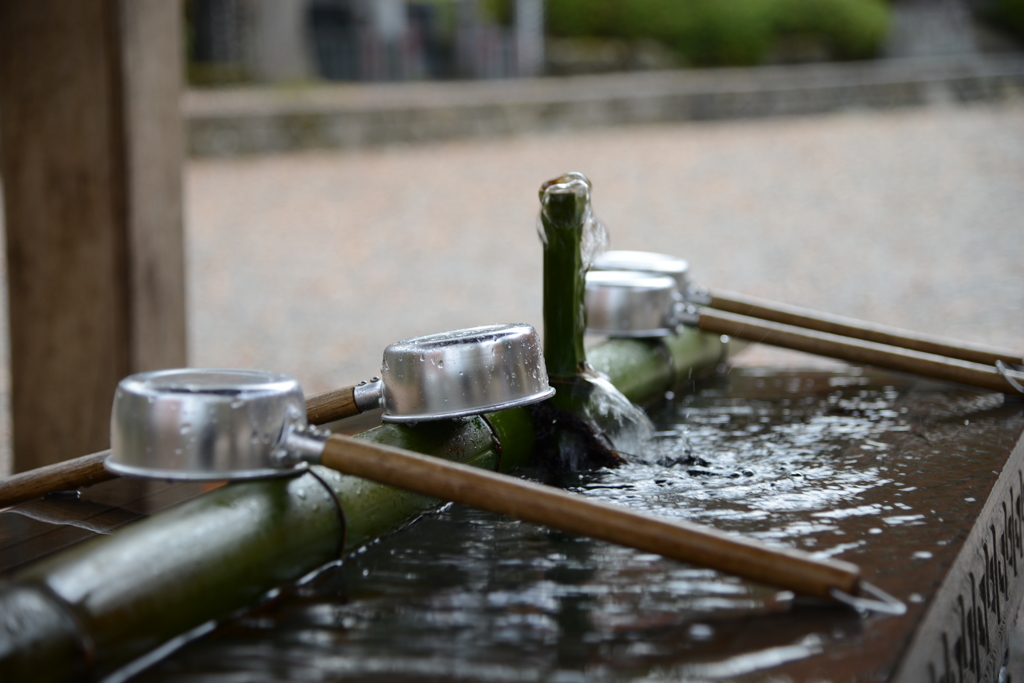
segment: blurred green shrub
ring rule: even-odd
[[[876,55],[889,30],[890,10],[885,0],[547,0],[548,32],[554,36],[567,37],[599,36],[630,39],[653,38],[673,47],[688,63],[699,65],[748,65],[762,62],[777,42],[793,36],[811,38],[821,43],[832,59],[861,59]]]
[[[478,6],[483,17],[491,22],[505,26],[511,25],[513,18],[513,2],[510,0],[481,0]],[[444,6],[450,11],[454,12],[454,3],[442,0],[428,0],[434,4]]]
[[[630,2],[619,0],[546,0],[546,25],[549,33],[562,37],[587,37],[596,36],[619,37],[621,29],[621,17]]]
[[[695,0],[691,2],[671,3],[683,6],[691,5],[694,16],[692,21],[679,36],[665,41],[673,47],[688,61],[696,65],[739,65],[756,64],[762,61],[773,42],[773,23],[772,0]]]
[[[860,59],[872,57],[877,53],[888,33],[890,26],[890,10],[888,4],[877,0],[771,0],[774,6],[773,27],[776,34],[806,34],[820,37],[835,59]]]
[[[1009,32],[1020,38],[1024,38],[1024,0],[995,0],[986,9],[986,17],[992,25]]]

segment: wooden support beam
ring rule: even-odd
[[[182,72],[180,3],[160,0],[13,0],[0,3],[0,170],[3,178],[9,285],[14,469],[21,471],[105,448],[109,441],[109,411],[117,380],[134,371],[185,365],[185,320],[181,182],[183,131],[179,107]]]

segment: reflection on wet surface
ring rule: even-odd
[[[795,680],[887,678],[928,599],[955,554],[1023,420],[1021,404],[1004,404],[1002,396],[925,384],[908,393],[907,379],[887,374],[770,372],[746,369],[651,411],[658,432],[643,458],[621,468],[552,479],[540,470],[524,473],[587,495],[659,515],[702,523],[862,564],[865,576],[909,603],[908,617],[865,617],[698,567],[453,505],[329,568],[297,590],[227,624],[143,673],[137,680],[558,681],[759,680],[783,674]]]
[[[120,478],[89,487],[81,497],[77,493],[59,492],[0,512],[0,576],[14,571],[35,561],[100,534],[108,534],[125,524],[168,508],[217,487],[223,483],[176,483]]]

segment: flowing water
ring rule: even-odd
[[[866,620],[853,612],[806,603],[788,593],[652,555],[457,506],[450,506],[326,569],[302,587],[218,628],[138,676],[145,681],[339,680],[352,681],[621,681],[744,679],[822,653],[830,644],[860,633]],[[524,475],[619,505],[753,535],[760,539],[854,561],[886,539],[897,563],[927,563],[938,540],[899,535],[924,524],[930,511],[914,503],[913,461],[900,459],[892,443],[917,428],[893,385],[854,372],[775,375],[748,368],[651,411],[657,432],[643,455],[624,467],[559,477],[532,470]],[[1000,396],[970,394],[950,411],[958,425],[965,412],[980,420],[1001,404]]]

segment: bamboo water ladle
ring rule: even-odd
[[[858,566],[839,560],[818,558],[794,549],[778,548],[699,525],[660,519],[517,478],[336,434],[332,435],[305,422],[298,383],[283,375],[253,371],[161,371],[125,378],[118,389],[112,416],[112,450],[107,466],[127,474],[165,479],[229,479],[262,476],[274,469],[286,475],[301,473],[310,464],[319,464],[341,472],[440,499],[455,502],[701,565],[812,597],[835,600],[860,608],[900,615],[905,609],[901,603],[861,580]]]
[[[117,474],[105,468],[103,463],[110,455],[110,449],[87,455],[13,475],[0,481],[0,509],[41,497],[49,493],[86,487],[116,478]],[[319,425],[330,423],[353,414],[335,397],[340,393],[351,393],[352,387],[311,396],[306,401],[310,424]]]
[[[390,344],[385,350],[381,378],[374,377],[371,381],[309,397],[304,408],[309,423],[319,425],[350,417],[374,408],[384,407],[384,421],[407,422],[447,418],[514,407],[546,398],[555,392],[549,385],[538,335],[532,326],[525,324],[503,324],[469,328],[412,338]],[[110,451],[103,451],[16,475],[0,482],[0,508],[27,501],[53,491],[73,489],[106,481],[117,475],[103,466]]]
[[[554,392],[547,382],[547,373],[539,337],[532,326],[520,323],[477,327],[417,337],[389,344],[384,351],[380,377],[314,397],[307,405],[310,422],[322,423],[356,415],[373,408],[384,408],[382,419],[388,422],[415,422],[477,414],[484,408],[491,411],[515,407],[550,397]]]
[[[1024,354],[1012,350],[957,341],[814,311],[738,294],[699,287],[690,283],[688,262],[668,255],[648,252],[615,251],[602,254],[595,259],[596,269],[641,272],[671,277],[676,283],[679,298],[691,306],[677,313],[678,321],[706,331],[855,362],[874,365],[1003,392],[1024,392],[1024,374],[1018,370],[1024,365]]]

